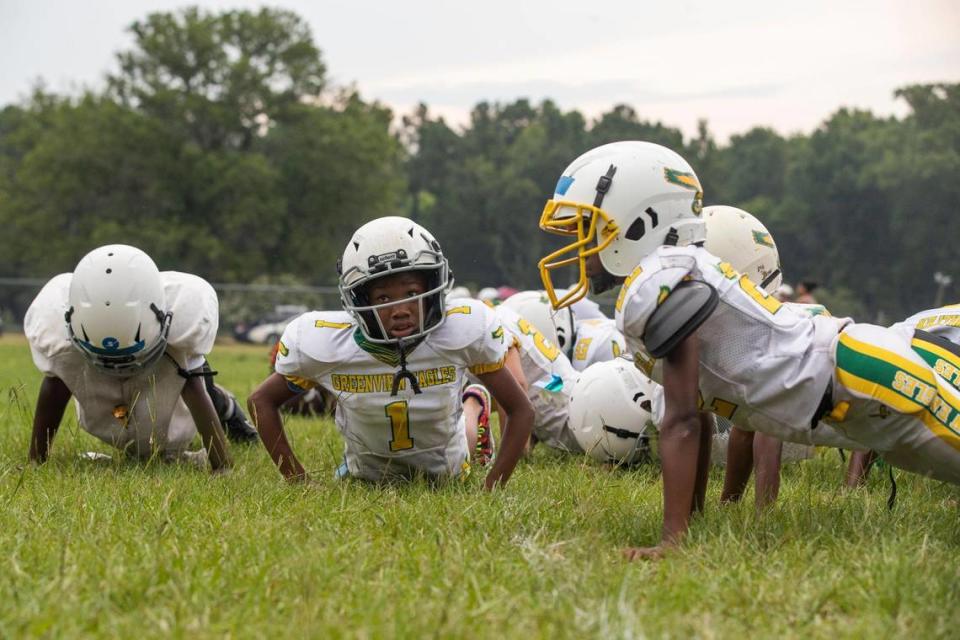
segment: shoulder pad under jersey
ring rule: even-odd
[[[802,315],[804,315],[812,317],[820,315],[825,316],[831,316],[831,315],[824,305],[817,303],[806,303],[784,302],[783,306]]]
[[[279,342],[275,368],[276,372],[284,376],[315,380],[339,364],[348,360],[358,349],[354,336],[357,327],[350,313],[336,311],[313,311],[302,314],[288,324]]]
[[[24,333],[29,343],[34,361],[38,368],[45,373],[50,373],[48,359],[60,353],[74,348],[70,340],[65,318],[68,302],[69,288],[72,277],[72,273],[65,273],[54,277],[42,288],[27,310],[24,320]]]
[[[445,320],[442,326],[427,336],[427,344],[441,357],[452,363],[457,363],[470,368],[477,374],[495,370],[501,367],[509,344],[501,319],[494,309],[477,300],[463,298],[448,301],[445,307]]]
[[[650,317],[660,304],[680,282],[689,277],[697,271],[698,265],[695,247],[660,247],[643,259],[640,263],[626,279],[621,289],[615,305],[616,327],[628,341],[642,338],[646,331],[646,325]]]
[[[676,286],[660,304],[648,320],[643,340],[648,352],[655,358],[661,358],[668,354],[683,340],[694,332],[713,312],[719,301],[719,294],[710,284],[696,280],[685,280]]]
[[[197,355],[206,355],[212,350],[219,324],[219,305],[217,295],[212,286],[204,278],[186,273],[170,271],[160,273],[164,288],[166,310],[172,313],[172,317],[168,337],[169,346],[186,354]]]
[[[453,298],[446,302],[444,312],[445,316],[443,324],[428,336],[428,340],[433,347],[447,351],[456,351],[467,347],[475,341],[482,339],[488,325],[495,324],[499,326],[499,320],[495,309],[478,300],[470,298]]]

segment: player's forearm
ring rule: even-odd
[[[666,417],[661,427],[660,442],[660,449],[663,473],[664,499],[664,519],[662,535],[662,544],[675,544],[682,538],[688,527],[697,481],[697,465],[700,447],[700,421],[696,413],[690,415],[674,418]]]
[[[780,472],[783,443],[774,437],[761,433],[757,433],[753,442],[754,453],[756,506],[762,508],[774,502],[778,495],[780,483]]]
[[[496,486],[505,484],[508,480],[525,450],[531,434],[534,415],[532,407],[527,403],[508,412],[504,429],[505,434],[496,460],[485,480],[485,489],[492,489]]]
[[[266,448],[268,453],[282,475],[288,480],[301,480],[306,478],[306,472],[294,454],[284,431],[278,405],[267,398],[260,396],[255,392],[250,398],[248,404],[248,409],[260,435],[261,440]]]
[[[41,463],[45,462],[48,456],[50,446],[57,432],[65,410],[72,393],[60,379],[51,377],[45,377],[41,385],[36,408],[29,451],[29,459],[34,462]]]
[[[846,486],[850,488],[854,488],[864,484],[870,468],[878,455],[873,451],[852,451],[846,477]]]
[[[705,412],[699,412],[700,430],[699,439],[700,443],[698,455],[696,482],[692,507],[692,512],[701,512],[705,509],[706,493],[709,477],[709,470],[714,423],[712,414]]]
[[[746,431],[734,426],[730,431],[727,448],[725,478],[721,496],[721,502],[736,502],[740,500],[745,492],[753,467],[753,444],[754,432]]]
[[[35,420],[29,451],[29,457],[30,461],[43,464],[47,460],[50,446],[57,431],[57,427],[44,424],[37,424]]]
[[[195,377],[189,379],[185,384],[181,395],[190,412],[201,438],[202,443],[207,452],[212,471],[217,471],[231,467],[232,461],[229,454],[225,435],[214,405],[208,394],[201,378]]]

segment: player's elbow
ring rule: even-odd
[[[515,428],[528,435],[532,431],[532,427],[535,415],[533,407],[529,400],[525,396],[521,400],[511,407],[503,407],[511,424],[511,428]]]
[[[701,430],[701,425],[698,412],[694,411],[674,413],[666,415],[661,425],[660,432],[661,438],[670,438],[679,440],[694,439],[698,438]]]
[[[276,409],[268,394],[266,394],[262,388],[258,388],[251,393],[247,400],[247,405],[248,411],[253,420],[254,424],[258,424],[257,416],[271,409]]]

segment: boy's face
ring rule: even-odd
[[[403,301],[422,294],[426,292],[426,277],[421,272],[406,272],[378,278],[368,286],[368,295],[371,305],[391,305],[375,310],[389,338],[402,338],[420,330],[420,306],[417,300]]]

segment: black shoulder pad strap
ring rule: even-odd
[[[683,340],[694,332],[713,312],[719,301],[719,295],[711,285],[699,280],[687,280],[680,283],[657,308],[649,318],[642,338],[648,352],[655,358],[661,358],[669,353]]]

